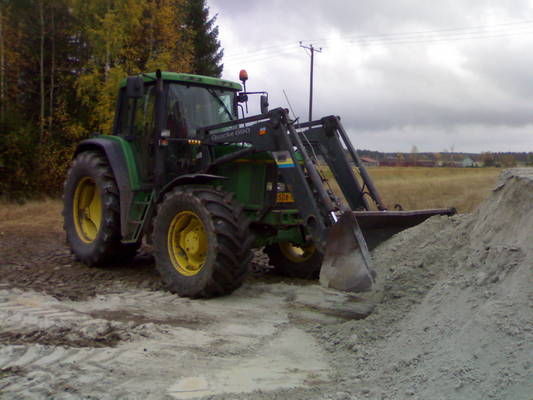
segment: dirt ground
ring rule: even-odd
[[[230,296],[208,300],[188,300],[164,291],[150,255],[143,251],[131,264],[102,268],[89,268],[75,261],[66,247],[59,216],[47,223],[35,218],[33,223],[0,222],[0,399],[319,399],[342,400],[369,399],[533,399],[532,280],[533,262],[533,169],[506,170],[482,206],[473,214],[433,218],[392,238],[372,252],[379,279],[375,291],[357,296],[323,289],[315,282],[281,278],[271,275],[262,255],[257,254],[244,285]]]

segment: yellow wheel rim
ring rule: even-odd
[[[175,269],[181,274],[187,276],[193,276],[199,273],[205,262],[208,250],[208,239],[202,222],[196,214],[190,211],[182,211],[177,214],[171,222],[168,232],[167,244],[170,258]]]
[[[73,204],[74,225],[79,238],[86,243],[92,243],[96,238],[101,225],[102,217],[102,208],[100,192],[93,178],[85,177],[79,181],[75,190]]]
[[[289,260],[296,263],[301,263],[309,260],[314,254],[316,250],[314,244],[310,244],[306,246],[297,246],[293,245],[289,242],[283,242],[279,243],[279,247],[283,255]]]

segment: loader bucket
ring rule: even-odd
[[[349,211],[343,213],[337,222],[330,228],[328,233],[324,257],[320,273],[320,284],[327,288],[332,288],[343,291],[354,292],[358,292],[370,290],[374,282],[375,273],[372,268],[371,263],[371,258],[364,238],[361,230],[353,213]]]
[[[353,212],[364,235],[367,245],[370,250],[374,249],[375,247],[395,234],[401,231],[419,224],[431,217],[437,215],[446,215],[450,216],[456,213],[455,208],[446,208],[444,209],[433,209],[402,211],[357,211]]]
[[[452,208],[409,211],[367,211],[345,212],[336,223],[332,225],[328,233],[324,257],[320,274],[320,284],[325,287],[343,291],[358,292],[371,289],[376,274],[372,267],[371,257],[368,249],[373,248],[396,233],[418,224],[435,215],[453,215],[457,211]]]

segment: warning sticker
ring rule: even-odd
[[[291,193],[289,192],[280,192],[276,194],[276,202],[279,203],[285,203],[294,202],[294,199]]]
[[[287,168],[294,167],[295,165],[293,160],[288,151],[278,151],[276,152],[272,152],[273,158],[274,156],[275,161],[279,168]]]

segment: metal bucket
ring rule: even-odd
[[[320,274],[320,284],[325,287],[343,291],[354,292],[369,291],[372,287],[376,274],[373,268],[369,248],[373,248],[394,234],[420,223],[432,216],[439,215],[452,215],[456,212],[454,208],[444,209],[416,210],[412,211],[368,211],[344,212],[337,222],[330,227],[327,238],[324,258]]]

